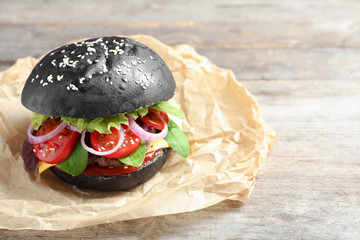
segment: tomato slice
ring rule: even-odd
[[[161,119],[161,116],[167,123],[169,122],[169,118],[167,114],[164,112],[149,108],[149,110],[147,114],[143,117],[139,117],[140,120],[145,123],[149,125],[154,127],[159,130],[163,130],[165,125]]]
[[[136,167],[127,165],[116,167],[105,167],[94,164],[95,165],[88,165],[87,167],[82,174],[82,175],[91,176],[112,176],[123,175],[131,173],[136,171],[141,167]],[[159,149],[154,151],[146,153],[144,161],[142,165],[152,160],[161,149]]]
[[[90,140],[91,144],[95,150],[100,151],[109,151],[115,147],[119,139],[119,131],[115,127],[111,127],[111,134],[102,134],[96,131],[92,132],[90,135]],[[122,125],[125,134],[124,139],[122,146],[115,152],[111,154],[103,156],[109,158],[119,158],[124,157],[129,155],[133,152],[140,146],[141,142],[141,138],[134,134],[126,125]]]
[[[72,131],[66,128],[65,128],[55,136],[41,143],[33,144],[34,151],[37,158],[44,162],[51,164],[56,164],[61,162],[67,159],[71,154],[76,144],[80,134],[77,132]],[[47,134],[53,130],[61,124],[61,119],[51,119],[46,121],[41,125],[39,129],[35,134],[35,136],[39,136]]]

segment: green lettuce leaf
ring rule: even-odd
[[[45,115],[33,112],[32,123],[33,128],[34,130],[38,130],[42,123],[46,120],[52,117]]]
[[[142,141],[139,147],[134,152],[127,156],[119,159],[124,164],[136,167],[140,167],[142,164],[145,158],[146,152],[145,140],[142,140]]]
[[[182,111],[178,108],[165,101],[161,101],[161,102],[155,104],[149,107],[150,108],[157,110],[162,111],[177,117],[181,119],[185,118],[184,117],[184,115]]]
[[[185,134],[180,128],[173,120],[169,119],[168,133],[164,139],[170,146],[171,148],[185,158],[188,156],[189,152],[189,143],[187,138]]]
[[[137,114],[141,117],[144,117],[148,112],[148,108],[147,107],[143,107],[141,108],[137,110],[136,109]]]
[[[115,127],[116,129],[120,129],[121,124],[128,125],[128,120],[125,115],[125,112],[114,116],[89,119],[79,118],[61,117],[61,120],[68,124],[72,124],[76,126],[79,132],[83,131],[85,129],[90,132],[97,131],[103,134],[107,134],[111,133],[111,127]],[[143,107],[134,111],[128,113],[135,121],[139,116],[144,117],[148,112],[148,108],[152,108],[157,110],[162,111],[175,116],[179,118],[184,118],[182,111],[176,107],[164,101],[162,101],[153,105],[149,107]],[[32,120],[33,129],[38,130],[42,122],[53,117],[35,113],[34,112]]]
[[[80,142],[81,141],[78,141],[73,151],[69,157],[64,161],[56,165],[60,168],[60,169],[69,174],[73,176],[76,176],[82,173],[85,169],[87,165],[88,161],[88,153],[82,146]]]
[[[111,132],[111,127],[115,127],[116,129],[120,129],[121,124],[129,125],[128,124],[128,120],[124,114],[114,115],[116,116],[97,118],[93,119],[73,118],[65,117],[61,117],[62,121],[66,122],[66,123],[75,125],[77,128],[79,132],[80,132],[85,129],[86,129],[90,132],[97,131],[103,134],[110,134]]]

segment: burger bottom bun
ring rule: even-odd
[[[55,175],[62,180],[74,186],[87,189],[102,191],[113,191],[124,190],[132,188],[137,186],[147,181],[157,173],[162,168],[166,161],[171,151],[171,148],[162,149],[163,153],[159,155],[147,165],[134,172],[125,175],[111,176],[87,176],[83,175],[73,176],[66,173],[62,171],[55,167],[50,168]]]

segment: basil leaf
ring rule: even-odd
[[[88,153],[82,146],[80,142],[81,141],[78,141],[72,153],[66,160],[62,162],[57,165],[60,169],[69,174],[73,176],[76,176],[82,173],[85,169],[87,165],[88,161]]]
[[[185,118],[184,117],[184,115],[182,111],[178,108],[172,105],[165,101],[161,101],[161,102],[155,104],[149,107],[150,108],[164,112],[165,112],[172,115],[177,117],[181,119]]]
[[[141,144],[140,145],[134,152],[127,156],[119,159],[124,164],[136,167],[140,167],[142,164],[145,158],[146,152],[145,140],[142,140]]]
[[[164,139],[170,146],[171,148],[185,158],[186,157],[188,156],[189,152],[189,143],[187,138],[185,134],[180,128],[173,120],[169,119],[168,133]]]

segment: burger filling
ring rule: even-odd
[[[174,120],[169,118],[168,113],[178,118],[184,118],[181,110],[167,102],[160,102],[151,106],[142,108],[129,113],[123,113],[115,116],[91,119],[72,118],[57,116],[50,116],[34,113],[33,118],[28,130],[28,136],[23,145],[23,157],[25,165],[32,170],[38,168],[40,173],[50,167],[54,166],[67,173],[75,176],[80,174],[94,176],[111,176],[130,173],[139,169],[158,157],[162,154],[162,148],[170,147],[185,158],[189,152],[189,143],[184,133]]]

